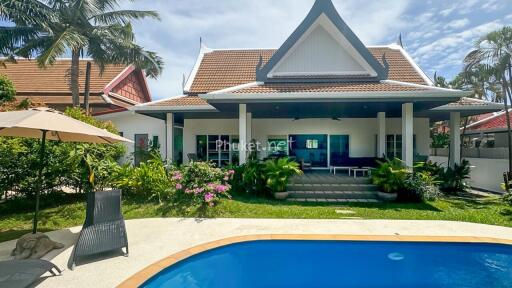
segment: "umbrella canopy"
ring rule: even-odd
[[[109,144],[121,142],[133,142],[130,140],[80,121],[67,116],[55,110],[47,108],[35,108],[27,110],[8,112],[0,112],[0,136],[26,137],[29,138],[42,138],[43,131],[47,131],[46,139],[67,142],[79,142],[105,144]]]

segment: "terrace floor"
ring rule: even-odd
[[[73,272],[66,268],[71,251],[71,246],[76,240],[80,227],[71,228],[47,233],[54,240],[64,243],[66,248],[52,253],[44,257],[64,269],[62,276],[50,277],[43,281],[38,287],[93,287],[97,288],[106,287],[114,287],[144,268],[170,255],[197,245],[229,237],[246,235],[265,234],[320,234],[353,235],[389,235],[398,239],[399,235],[416,236],[458,236],[491,237],[512,240],[512,228],[470,223],[443,221],[411,221],[389,220],[318,220],[252,219],[188,219],[169,218],[165,219],[151,219],[131,220],[127,221],[127,227],[130,250],[130,257],[124,257],[117,254],[100,255],[94,258],[86,259],[86,264],[79,264]],[[10,252],[14,247],[15,241],[0,243],[0,260],[10,259]]]

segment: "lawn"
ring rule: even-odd
[[[160,205],[153,203],[140,203],[140,201],[125,201],[123,205],[124,214],[126,219],[131,219],[161,217],[209,217],[232,218],[289,218],[312,219],[345,219],[350,218],[373,219],[433,220],[447,220],[480,223],[512,227],[512,208],[501,204],[500,199],[495,197],[479,198],[457,197],[445,198],[430,202],[419,204],[378,203],[364,203],[339,205],[312,203],[299,204],[265,199],[238,197],[232,200],[224,200],[217,206],[205,212],[195,208],[179,208],[169,205]],[[81,225],[85,217],[85,211],[82,199],[75,197],[75,199],[67,201],[63,204],[50,203],[40,214],[40,231],[44,232],[54,230]],[[0,209],[0,242],[15,239],[24,234],[30,232],[32,213],[25,207],[24,211],[6,212],[10,209]]]

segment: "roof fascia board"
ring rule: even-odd
[[[186,95],[178,95],[180,96],[175,96],[167,98],[165,98],[157,100],[150,102],[145,103],[141,103],[135,106],[136,107],[143,107],[159,103],[171,100],[173,100],[183,98],[188,96]]]
[[[415,70],[423,79],[429,86],[434,86],[434,84],[432,80],[428,76],[419,66],[405,49],[401,46],[397,44],[392,44],[387,46],[388,48],[393,49],[399,50]]]
[[[227,101],[238,100],[242,101],[247,100],[253,100],[266,102],[276,100],[309,100],[313,101],[322,100],[352,100],[361,101],[374,100],[390,102],[391,101],[399,101],[406,100],[414,102],[444,99],[448,99],[451,101],[458,101],[462,96],[463,92],[453,91],[448,92],[436,91],[395,91],[391,92],[306,92],[295,93],[293,92],[283,93],[251,93],[229,94],[202,94],[198,96],[203,99],[214,102],[221,101]]]
[[[180,112],[218,112],[218,110],[214,107],[210,105],[189,105],[187,106],[150,106],[140,107],[142,106],[134,107],[130,108],[130,110],[137,112],[153,111],[157,111]]]
[[[349,42],[375,71],[378,75],[377,80],[387,79],[387,71],[372,55],[367,48],[348,26],[343,20],[330,0],[316,0],[316,1],[308,15],[271,58],[261,69],[257,70],[256,77],[258,81],[268,82],[270,79],[267,77],[269,73],[287,54],[316,21],[323,13],[347,39]]]
[[[107,84],[103,90],[104,95],[108,95],[112,89],[116,86],[132,72],[136,69],[135,68],[133,65],[129,65],[119,74]]]
[[[210,53],[214,50],[207,47],[202,43],[201,44],[200,51],[193,68],[187,80],[183,89],[184,91],[182,92],[186,93],[190,92],[191,87],[194,81],[203,59],[205,54]]]

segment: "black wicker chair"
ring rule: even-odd
[[[86,219],[73,251],[70,265],[70,269],[74,269],[77,258],[85,256],[119,249],[126,248],[126,257],[128,254],[128,242],[125,224],[121,209],[121,190],[112,190],[112,191],[88,193],[87,198],[87,202]]]
[[[61,270],[55,265],[49,261],[37,259],[33,259],[29,260],[16,260],[0,261],[0,287],[11,288],[18,288],[33,287],[32,284],[39,280],[41,276],[47,272],[50,272],[53,276],[57,276],[57,274],[61,274]]]

